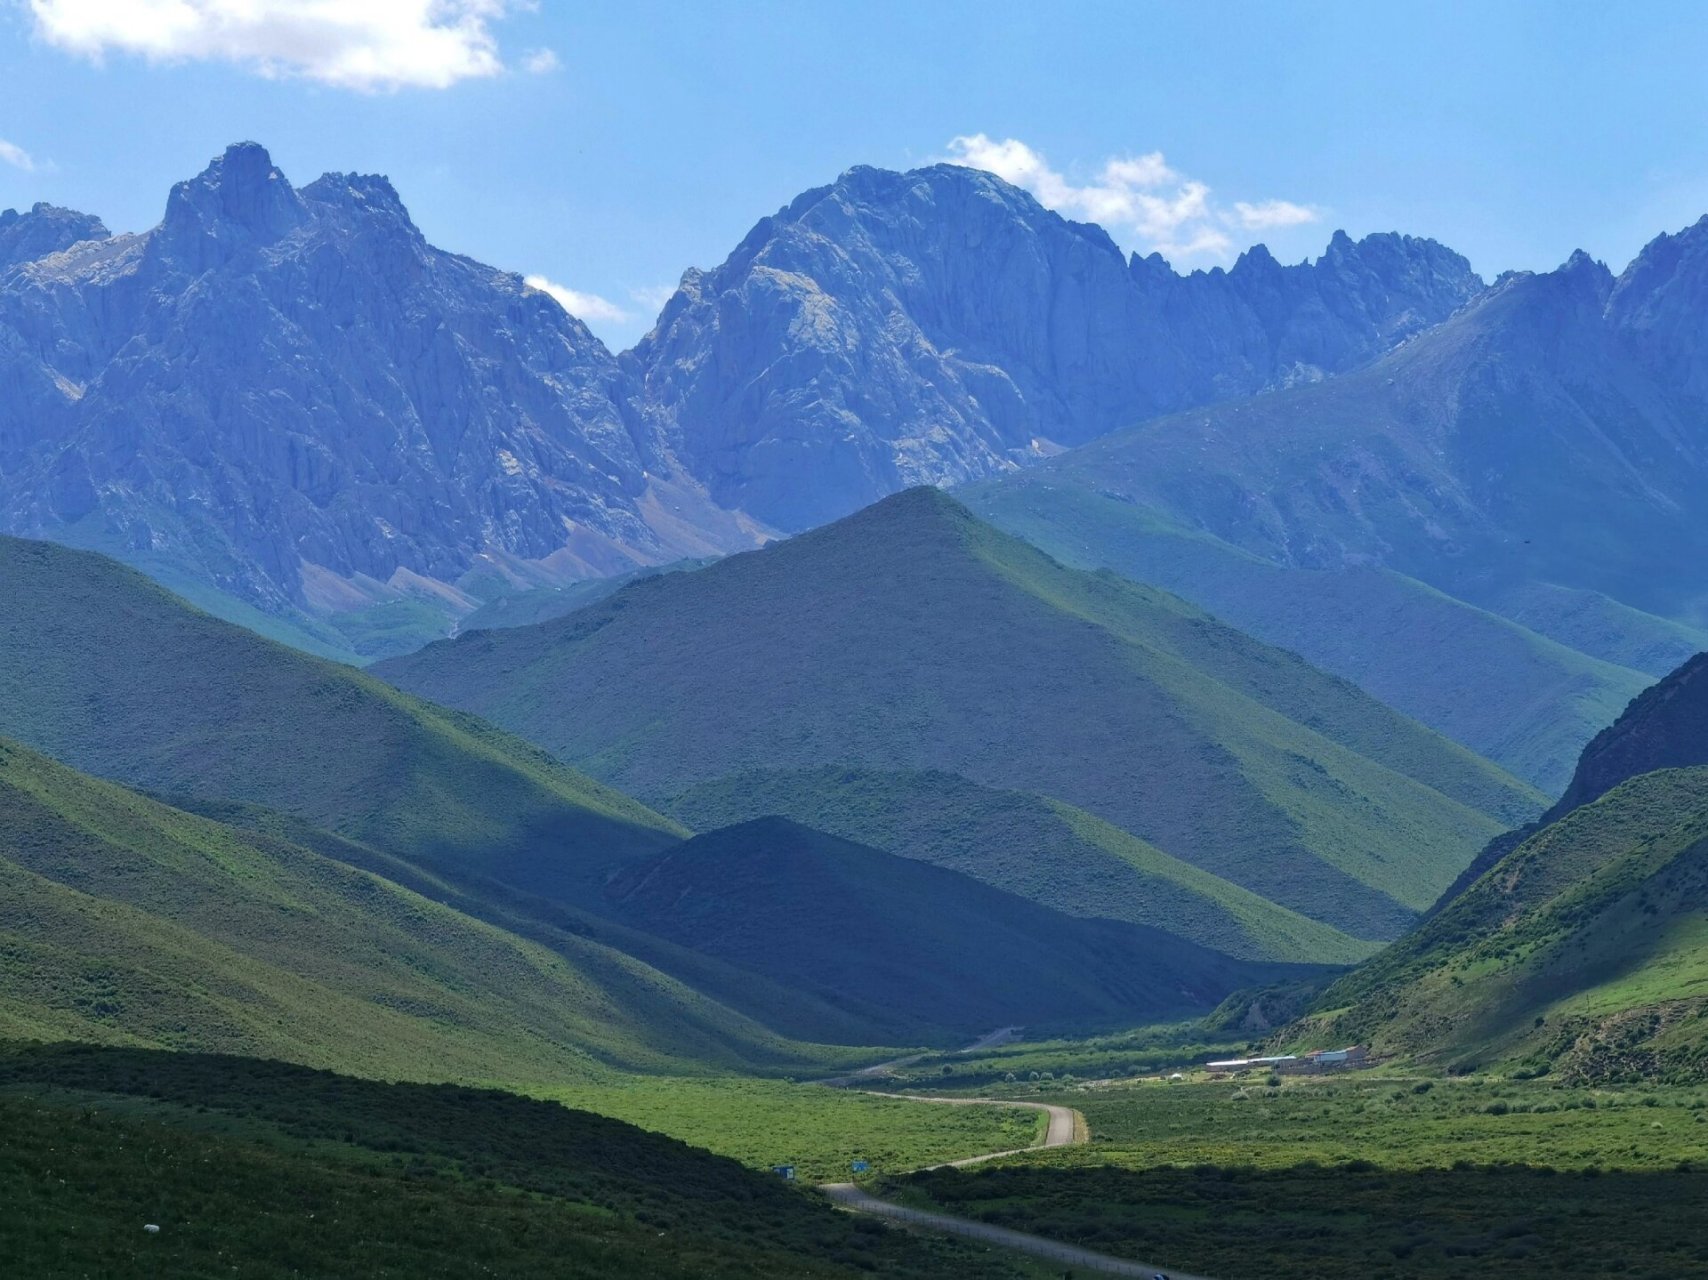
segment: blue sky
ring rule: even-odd
[[[1619,269],[1647,239],[1708,213],[1708,5],[1547,3],[1408,4],[772,3],[453,0],[247,0],[252,20],[232,19],[231,0],[0,0],[0,207],[47,200],[100,213],[116,230],[156,223],[168,189],[233,140],[257,139],[298,184],[330,169],[387,173],[433,242],[604,300],[580,302],[595,330],[621,348],[644,332],[682,268],[717,264],[759,217],[857,162],[903,168],[955,153],[1005,168],[1073,217],[1097,216],[1126,248],[1163,247],[1180,268],[1213,266],[1260,239],[1286,261],[1318,254],[1334,227],[1428,234],[1462,251],[1481,272],[1555,266],[1579,246]]]

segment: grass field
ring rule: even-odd
[[[1611,1275],[1667,1280],[1708,1274],[1708,1088],[1568,1089],[1536,1081],[1412,1078],[1378,1072],[1329,1078],[1179,1083],[1153,1081],[1040,1095],[1081,1109],[1092,1133],[1090,1145],[1012,1157],[999,1168],[924,1173],[881,1181],[880,1190],[905,1201],[1211,1276],[1310,1280]]]
[[[867,1159],[874,1173],[903,1170],[985,1152],[1025,1147],[1041,1137],[1043,1119],[1038,1112],[989,1107],[947,1107],[830,1088],[737,1078],[721,1079],[637,1078],[625,1084],[576,1086],[537,1091],[543,1096],[657,1131],[759,1168],[792,1163],[803,1181],[822,1181],[848,1177],[851,1159]]]

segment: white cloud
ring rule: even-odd
[[[524,56],[522,62],[523,69],[532,74],[546,74],[558,69],[561,65],[558,55],[549,48],[538,48],[527,52]]]
[[[1283,200],[1268,200],[1257,203],[1236,201],[1233,207],[1240,225],[1248,229],[1259,229],[1302,225],[1317,221],[1321,215],[1312,208]]]
[[[4,139],[0,139],[0,161],[26,172],[35,171],[36,164],[32,156],[21,147]]]
[[[410,87],[444,88],[464,79],[495,76],[505,70],[491,25],[512,9],[530,7],[525,0],[28,0],[38,37],[55,46],[97,61],[110,52],[138,55],[151,61],[218,60],[233,62],[271,78],[298,76],[343,88],[369,92]]]
[[[1168,165],[1162,151],[1106,159],[1091,181],[1077,185],[1049,164],[1043,155],[1018,139],[995,140],[982,133],[956,137],[949,142],[949,162],[988,171],[1032,193],[1042,204],[1066,215],[1100,224],[1146,251],[1158,251],[1179,261],[1197,258],[1227,259],[1235,246],[1229,231],[1285,227],[1316,221],[1320,215],[1313,208],[1282,200],[1236,201],[1230,210],[1215,201],[1207,184],[1186,177]]]
[[[631,318],[627,311],[599,295],[577,291],[556,283],[541,275],[530,275],[523,278],[526,286],[550,296],[572,315],[586,322],[623,323]]]

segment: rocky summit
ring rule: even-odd
[[[71,215],[40,209],[0,228],[15,241],[62,250],[13,269],[0,289],[0,364],[10,393],[0,405],[0,506],[6,528],[112,551],[158,571],[212,584],[271,611],[348,609],[414,590],[466,611],[471,576],[516,579],[586,577],[754,542],[743,521],[714,511],[651,461],[641,426],[627,409],[617,362],[583,324],[519,278],[429,246],[386,179],[334,173],[296,190],[258,145],[234,145],[197,177],[176,186],[154,231],[64,244]]]

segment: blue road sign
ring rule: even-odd
[[[772,1167],[772,1171],[781,1177],[785,1180],[795,1180],[795,1167],[792,1165],[778,1165]]]
[[[855,1173],[863,1173],[869,1171],[869,1161],[862,1159],[856,1159],[851,1162],[851,1170]]]

